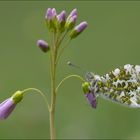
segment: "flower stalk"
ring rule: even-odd
[[[0,104],[0,119],[6,119],[11,113],[14,109],[18,102],[19,103],[22,99],[24,94],[30,91],[35,91],[41,95],[46,103],[48,111],[49,111],[50,123],[50,139],[52,140],[56,139],[55,120],[55,119],[56,100],[58,88],[61,86],[64,81],[72,77],[75,77],[79,79],[83,82],[84,82],[83,78],[77,75],[70,75],[66,77],[59,83],[57,87],[56,86],[56,81],[57,75],[56,71],[60,56],[61,56],[65,49],[73,38],[75,38],[87,27],[87,23],[85,22],[80,24],[75,28],[77,17],[77,9],[72,10],[72,11],[68,17],[66,19],[66,12],[63,10],[58,16],[55,8],[48,8],[48,9],[45,16],[46,24],[47,27],[49,32],[52,36],[51,38],[51,42],[48,43],[47,41],[41,39],[37,41],[37,45],[41,50],[43,52],[47,54],[50,53],[50,67],[51,87],[51,100],[49,104],[47,97],[41,90],[34,88],[28,88],[24,90],[20,91],[18,91],[10,98],[9,98]],[[65,37],[68,37],[68,41],[66,45],[65,46],[61,46],[63,41],[64,41]]]
[[[55,33],[52,45],[53,44],[51,52],[51,64],[50,68],[51,67],[50,71],[51,77],[51,100],[50,115],[50,135],[51,139],[56,139],[55,128],[55,121],[54,123],[55,117],[54,119],[55,115],[55,111],[56,97],[55,85],[56,81],[55,82],[56,78],[56,64],[57,50],[56,52],[57,48],[55,40]]]
[[[51,9],[52,8],[49,8],[46,13],[47,13],[45,17],[46,17],[47,26],[51,34],[53,35],[52,40],[50,47],[50,66],[51,84],[51,102],[49,111],[50,115],[50,136],[52,140],[56,139],[55,120],[56,99],[56,94],[59,87],[65,80],[70,78],[71,77],[76,77],[83,81],[83,80],[80,76],[72,75],[68,76],[61,81],[56,88],[56,78],[57,76],[56,71],[59,59],[62,54],[64,50],[67,46],[60,47],[65,37],[68,35],[68,42],[70,42],[72,38],[71,39],[71,34],[69,34],[73,29],[76,23],[77,15],[77,9],[72,10],[72,11],[66,20],[66,13],[64,10],[58,15],[57,16],[55,8]],[[79,33],[83,31],[83,30],[87,27],[83,28],[82,29]]]

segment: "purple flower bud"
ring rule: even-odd
[[[13,98],[8,98],[8,99],[1,103],[0,106],[0,117],[1,121],[2,119],[6,119],[12,112],[16,106],[16,103],[11,99]]]
[[[51,9],[52,8],[48,8],[45,16],[45,19],[49,21],[51,20],[57,15],[56,10],[55,8]]]
[[[96,108],[97,104],[97,101],[95,96],[92,92],[90,93],[85,94],[86,97],[88,101],[93,108]]]
[[[54,8],[50,9],[52,8],[48,8],[45,16],[47,26],[51,32],[54,32],[56,29],[56,15],[57,17],[56,9]]]
[[[52,9],[50,8],[48,8],[45,16],[45,19],[50,20],[52,19]]]
[[[57,17],[56,9],[54,7],[52,10],[52,17],[53,19],[56,15]]]
[[[63,11],[57,16],[58,22],[65,22],[66,18],[66,13],[67,12]]]
[[[70,17],[68,21],[66,22],[66,26],[67,30],[69,30],[73,29],[76,23],[77,17],[77,15],[73,15],[75,16]]]
[[[75,24],[77,19],[77,15],[73,15],[75,16],[72,16],[69,20],[70,23],[74,23]]]
[[[70,35],[71,39],[75,38],[76,37],[82,32],[84,31],[84,30],[87,26],[88,25],[86,21],[85,21],[83,22],[82,22],[74,28]]]
[[[62,32],[66,31],[65,30],[66,16],[66,12],[64,11],[63,11],[57,16],[57,27],[58,31],[62,33]]]
[[[67,19],[68,21],[69,19],[70,18],[76,15],[77,17],[77,9],[73,9]]]
[[[43,52],[47,52],[49,49],[48,43],[46,41],[42,40],[38,40],[37,42],[37,46],[39,46],[39,47]]]
[[[75,30],[79,33],[83,31],[87,26],[88,25],[87,22],[83,21],[85,22],[82,22],[78,25],[75,27]]]
[[[0,119],[3,120],[1,119],[6,119],[12,112],[16,106],[18,102],[19,103],[23,98],[23,94],[22,91],[16,91],[12,96],[12,97],[7,99],[0,104]]]

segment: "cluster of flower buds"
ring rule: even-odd
[[[59,33],[61,35],[63,33],[68,33],[70,38],[70,39],[74,39],[75,38],[87,27],[87,22],[85,21],[81,22],[80,24],[76,26],[77,16],[77,9],[73,9],[69,15],[70,16],[66,16],[66,11],[64,11],[64,10],[59,13],[61,14],[57,14],[56,9],[54,8],[48,8],[46,13],[45,16],[46,24],[50,32],[57,33]],[[49,46],[47,42],[43,40],[39,40],[37,41],[37,45],[44,53],[48,52],[49,48]]]
[[[51,32],[62,32],[67,31],[65,32],[71,31],[70,36],[72,38],[74,38],[80,34],[87,26],[87,22],[85,21],[80,23],[79,25],[75,26],[76,25],[77,15],[77,9],[73,9],[67,18],[66,17],[66,13],[67,12],[63,11],[58,15],[57,14],[55,8],[48,8],[48,9],[45,16],[46,22],[48,27]]]
[[[4,101],[0,104],[0,119],[2,120],[7,118],[12,112],[16,106],[17,104],[18,103],[22,100],[23,96],[22,92],[20,91],[15,92],[10,98],[9,98]]]

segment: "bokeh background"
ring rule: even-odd
[[[44,16],[47,8],[50,7],[55,7],[59,13],[63,8],[69,13],[74,8],[78,8],[78,22],[85,20],[88,22],[88,27],[77,39],[73,40],[71,44],[67,49],[64,54],[59,65],[57,81],[59,81],[65,76],[69,74],[77,74],[84,76],[85,72],[83,70],[73,69],[67,66],[66,63],[69,60],[76,64],[80,65],[84,69],[102,75],[117,67],[128,63],[133,64],[140,64],[140,2],[124,1],[109,2],[105,1],[59,1],[15,1],[11,2],[0,1],[0,82],[0,101],[2,101],[13,94],[17,90],[21,90],[28,87],[36,87],[49,94],[50,90],[49,63],[49,59],[48,55],[41,52],[36,45],[36,41],[39,39],[49,39],[47,28],[45,26]],[[97,109],[92,109],[87,102],[81,89],[81,83],[76,79],[71,79],[65,82],[59,91],[58,95],[56,117],[57,138],[64,139],[69,138],[73,139],[80,138],[104,138],[109,139],[117,138],[121,139],[126,138],[132,139],[135,138],[140,139],[140,109],[130,109],[99,98],[99,101]],[[33,92],[27,95],[21,103],[17,107],[9,118],[4,121],[0,121],[0,139],[18,139],[22,138],[27,139],[44,138],[49,138],[49,116],[42,98],[36,93]]]

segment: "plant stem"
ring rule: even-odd
[[[57,64],[63,52],[66,48],[66,46],[67,48],[71,40],[70,38],[66,43],[67,44],[63,46],[65,47],[62,47],[56,59],[56,64]]]
[[[55,114],[55,106],[56,100],[55,85],[55,67],[53,68],[52,77],[52,86],[51,101],[50,116],[50,131],[51,139],[54,140],[56,138],[55,129],[55,124],[54,120]]]
[[[27,94],[28,91],[35,91],[41,95],[45,101],[49,112],[50,108],[48,100],[47,95],[46,95],[40,90],[36,88],[26,88],[28,89],[24,89],[22,92],[22,94]]]
[[[50,68],[51,82],[51,103],[49,112],[50,114],[50,136],[51,140],[57,139],[56,138],[55,123],[55,115],[56,99],[56,84],[55,86],[56,82],[56,70],[58,59],[57,60],[58,56],[57,57],[59,47],[64,38],[67,33],[67,31],[61,39],[60,37],[62,36],[56,33],[58,32],[54,32],[53,34],[53,38],[52,42],[50,58],[51,60]]]
[[[55,89],[56,71],[56,67],[55,63],[57,54],[56,51],[57,47],[55,43],[55,35],[54,33],[53,46],[52,44],[51,57],[51,67],[50,71],[51,75],[51,100],[50,115],[50,134],[51,140],[57,139],[56,138],[55,129],[55,111],[56,95]]]
[[[85,81],[81,76],[77,75],[70,75],[62,79],[60,83],[58,85],[56,89],[56,94],[58,90],[61,85],[68,79],[74,77],[79,79],[80,81],[85,82]]]

